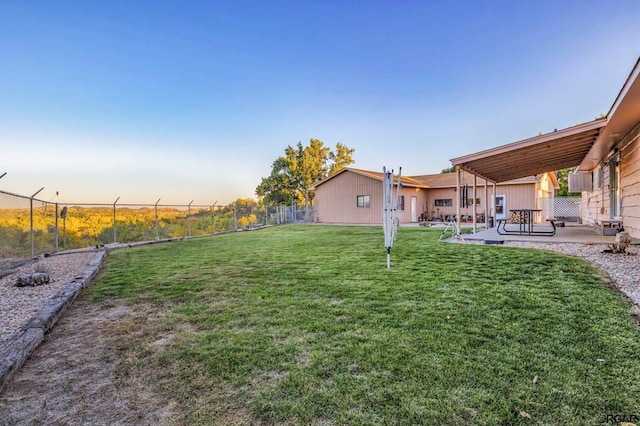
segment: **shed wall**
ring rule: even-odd
[[[316,191],[315,205],[316,213],[316,221],[323,223],[373,224],[382,224],[383,203],[382,198],[382,182],[372,178],[348,171],[343,173],[324,183]],[[412,223],[411,198],[416,197],[417,210],[416,214],[418,218],[425,210],[427,205],[427,197],[425,191],[419,188],[403,187],[401,193],[404,197],[404,210],[397,211],[400,223]],[[370,199],[369,207],[357,207],[357,195],[368,195]]]
[[[316,190],[315,206],[316,210],[316,221],[324,223],[382,224],[382,183],[374,179],[351,172],[345,172],[328,181]],[[369,207],[357,207],[357,195],[370,195],[370,202]]]

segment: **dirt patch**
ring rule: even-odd
[[[135,313],[125,305],[104,306],[93,304],[81,297],[66,313],[0,395],[0,425],[28,424],[37,425],[82,424],[103,425],[124,424],[149,425],[176,424],[179,416],[172,401],[154,393],[138,380],[118,377],[117,369],[121,362],[119,350],[124,334],[129,332],[132,319],[140,316],[139,310]]]

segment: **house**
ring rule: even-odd
[[[487,222],[489,217],[500,219],[506,218],[509,209],[540,209],[544,211],[558,188],[558,183],[555,173],[551,172],[533,176],[529,176],[502,182],[494,188],[483,180],[478,181],[474,176],[468,173],[461,173],[460,182],[460,192],[464,195],[460,198],[456,197],[458,190],[456,173],[433,174],[413,177],[428,185],[429,210],[426,211],[429,220],[446,219],[458,214],[456,203],[457,199],[464,200],[465,191],[467,203],[461,203],[460,210],[461,220],[472,221],[473,215],[473,205],[476,204],[476,222],[481,223]],[[474,184],[476,195],[473,195]],[[487,217],[487,205],[489,212]]]
[[[458,214],[456,208],[458,198],[457,194],[463,194],[463,205],[458,216],[465,222],[473,222],[474,210],[477,223],[485,223],[494,214],[493,209],[487,217],[486,205],[496,205],[497,218],[505,217],[507,205],[516,208],[535,208],[540,206],[541,199],[552,197],[557,186],[557,181],[554,173],[543,173],[537,176],[530,176],[501,183],[495,187],[497,192],[485,191],[485,181],[477,182],[471,174],[461,174],[460,190],[458,190],[456,173],[446,173],[405,177],[401,177],[401,189],[398,213],[400,223],[416,223],[420,221],[448,221]],[[314,185],[316,222],[325,223],[374,224],[382,224],[383,211],[382,194],[382,173],[352,168],[344,168],[335,174]],[[489,200],[496,200],[495,204]]]
[[[383,217],[382,172],[376,172],[351,168],[344,168],[331,176],[319,182],[312,188],[315,192],[315,199],[314,203],[316,222],[327,223],[366,224],[382,224]],[[427,201],[424,189],[428,188],[422,181],[408,177],[401,177],[401,191],[398,215],[401,223],[417,222],[420,213],[424,211]],[[394,176],[395,182],[398,176]]]
[[[595,226],[602,234],[621,225],[633,237],[640,238],[640,58],[634,66],[606,116],[568,128],[453,159],[450,160],[460,173],[466,172],[496,184],[523,177],[565,168],[576,168],[569,180],[570,190],[582,192],[582,204],[580,214],[582,222]]]

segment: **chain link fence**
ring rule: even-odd
[[[73,204],[49,202],[0,190],[0,259],[31,256],[63,250],[82,248],[118,243],[128,243],[209,235],[219,233],[253,229],[265,226],[310,222],[315,221],[315,211],[295,206],[264,206],[255,204],[205,205],[120,204],[116,202],[112,204]]]

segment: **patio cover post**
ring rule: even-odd
[[[457,164],[455,168],[456,170],[456,191],[457,195],[456,200],[457,198],[456,207],[456,228],[458,233],[459,233],[461,222],[461,167]]]
[[[485,209],[484,207],[485,215],[485,229],[489,229],[488,224],[488,220],[490,212],[489,210],[488,212],[489,201],[488,194],[488,180],[484,178],[484,203]]]
[[[497,183],[493,182],[492,189],[493,194],[492,199],[492,207],[493,217],[494,221],[493,222],[494,226],[497,226],[497,212],[496,208],[497,202],[496,196],[497,194],[497,189],[496,184]]]
[[[477,177],[474,173],[473,190],[473,205],[472,209],[473,221],[473,233],[477,233],[477,206],[476,202],[477,196]]]

